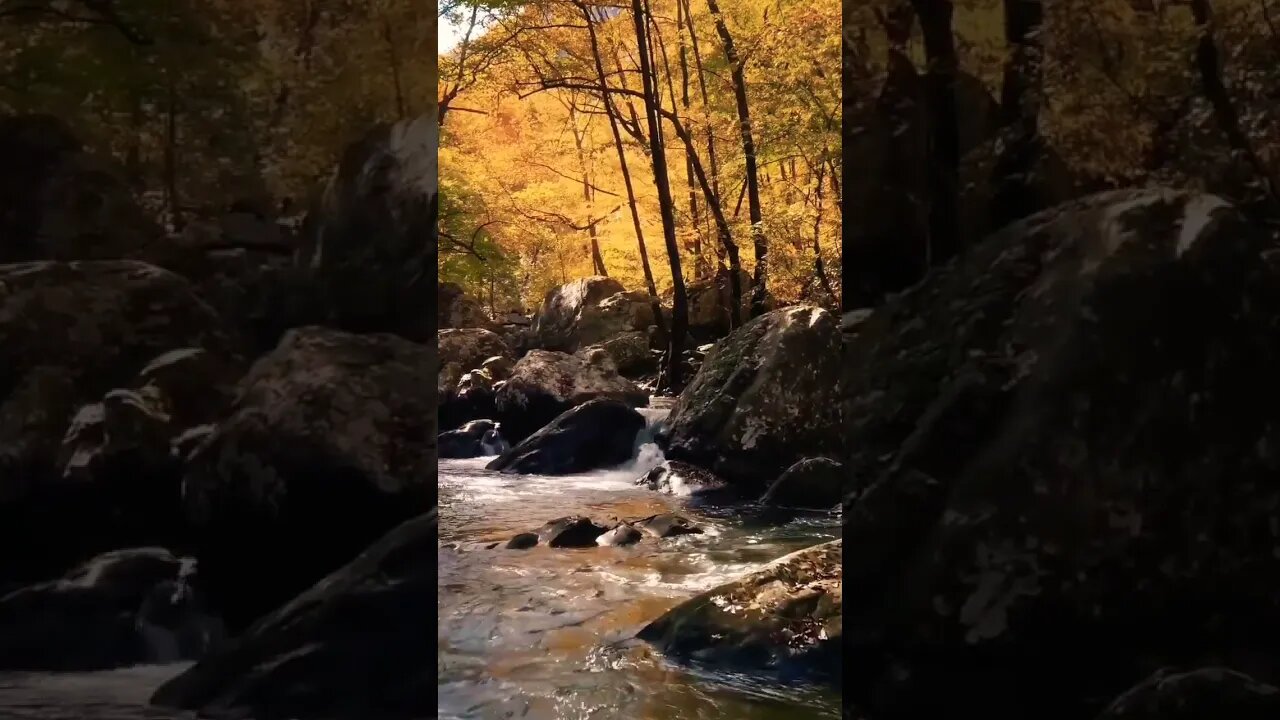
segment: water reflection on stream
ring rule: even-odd
[[[839,694],[828,688],[786,687],[752,678],[692,672],[665,662],[644,644],[630,639],[642,626],[682,600],[751,571],[791,551],[838,536],[839,528],[833,521],[797,521],[781,527],[750,528],[731,518],[715,518],[683,507],[681,500],[633,486],[633,480],[662,459],[654,445],[644,445],[633,462],[623,468],[565,477],[504,476],[482,469],[489,458],[441,461],[439,471],[440,500],[439,596],[439,715],[442,720],[520,718],[535,720],[570,720],[620,717],[659,720],[761,720],[839,717]],[[484,548],[484,542],[503,541],[561,515],[584,514],[598,521],[637,518],[676,510],[698,522],[707,532],[619,548],[506,550]]]

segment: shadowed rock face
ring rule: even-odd
[[[361,551],[389,528],[425,510],[434,492],[428,481],[435,474],[435,396],[429,382],[434,362],[432,349],[391,335],[352,335],[339,331],[313,327],[290,331],[277,350],[257,362],[241,383],[233,412],[192,455],[183,484],[183,493],[201,564],[215,602],[235,629],[282,603]]]
[[[330,324],[355,332],[391,332],[423,342],[430,340],[438,322],[431,280],[435,254],[437,120],[428,114],[418,118],[376,128],[346,149],[318,204],[309,215],[299,259],[323,288],[330,312]]]
[[[654,644],[660,651],[676,659],[706,664],[720,669],[769,670],[788,676],[804,676],[834,680],[840,677],[842,632],[842,596],[841,539],[793,553],[746,577],[718,587],[677,606],[641,630],[637,637]]]
[[[168,539],[146,536],[156,525],[117,522],[118,500],[128,496],[134,486],[63,477],[66,466],[59,461],[74,454],[92,417],[78,415],[83,408],[106,401],[119,419],[138,419],[136,440],[147,434],[144,421],[153,414],[125,394],[103,398],[117,388],[140,388],[153,379],[140,377],[148,365],[170,351],[189,349],[222,362],[234,359],[234,342],[229,331],[212,310],[195,296],[189,283],[173,273],[137,261],[43,262],[0,266],[0,547],[25,548],[0,563],[0,582],[45,580],[96,554],[124,546],[164,542]],[[217,388],[210,386],[202,402],[184,402],[181,413],[218,406]],[[158,376],[154,380],[180,395],[180,387]],[[149,478],[134,476],[122,480],[141,488]],[[116,448],[124,447],[125,426],[119,425]],[[164,492],[176,495],[176,483]],[[162,362],[152,372],[163,374]]]
[[[840,375],[840,336],[835,316],[817,307],[795,306],[770,312],[755,319],[717,343],[688,387],[684,390],[657,437],[668,458],[707,467],[734,484],[759,491],[800,458],[820,453],[834,446],[838,430],[838,405],[835,398]]]
[[[1098,712],[1101,703],[1161,666],[1272,652],[1280,640],[1280,572],[1273,510],[1280,501],[1278,441],[1280,274],[1267,258],[1267,240],[1216,197],[1155,189],[1106,193],[1056,208],[1008,227],[851,328],[845,354],[842,405],[849,472],[863,489],[846,498],[844,536],[855,550],[846,561],[852,584],[849,655],[857,665],[844,693],[872,717],[926,717],[961,706],[987,718],[1075,718]]]
[[[398,525],[358,557],[248,628],[244,633],[157,690],[151,701],[156,705],[203,711],[213,716],[411,718],[431,717],[435,711],[434,614],[428,610],[436,601],[436,569],[428,559],[437,542],[435,511]]]
[[[507,473],[559,475],[581,472],[618,465],[632,458],[636,436],[645,426],[645,419],[629,405],[620,401],[608,399],[595,399],[571,409],[488,464],[487,468]]]

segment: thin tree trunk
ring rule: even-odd
[[[1004,0],[1004,23],[1009,55],[1004,71],[1001,98],[1001,120],[1003,140],[994,166],[992,179],[993,189],[991,229],[995,230],[1039,210],[1040,200],[1034,186],[1034,172],[1040,158],[1042,146],[1038,125],[1042,76],[1042,44],[1040,33],[1043,22],[1043,0]]]
[[[395,46],[390,20],[384,15],[382,19],[383,25],[383,36],[388,48],[392,81],[396,105],[397,119],[404,119],[408,115],[405,102],[401,74],[400,61]]]
[[[671,270],[673,286],[672,328],[669,335],[665,386],[674,394],[682,388],[681,367],[684,337],[687,331],[688,319],[687,299],[680,263],[680,255],[676,239],[673,205],[663,141],[660,126],[660,117],[654,71],[649,62],[650,54],[647,32],[648,7],[640,0],[631,0],[648,128],[651,144],[651,159],[661,212],[664,238]]]
[[[767,295],[768,260],[768,244],[763,232],[763,221],[760,197],[757,161],[747,96],[743,64],[738,55],[732,36],[727,27],[724,17],[715,0],[706,0],[721,39],[726,58],[730,66],[745,163],[747,201],[755,254],[754,283],[751,301],[751,317],[763,314]]]
[[[709,95],[706,82],[706,74],[692,14],[690,0],[676,0],[683,5],[685,23],[689,34],[690,48],[693,54],[700,95],[704,111],[710,108]],[[719,176],[719,168],[713,127],[708,123],[706,129],[707,156],[710,173],[710,187],[717,199],[720,195]],[[735,328],[741,324],[738,309],[741,304],[741,290],[738,278],[738,268],[734,266],[731,284],[733,296],[730,327]],[[725,258],[729,255],[727,246],[722,245],[717,248],[717,260],[719,267],[723,270]],[[687,147],[692,148],[690,143]]]
[[[959,252],[959,237],[957,232],[959,148],[958,120],[954,87],[958,64],[952,27],[953,0],[911,0],[920,24],[924,40],[927,68],[925,81],[930,130],[929,197],[929,264],[944,263]]]
[[[697,199],[697,187],[693,175],[692,162],[688,156],[693,150],[686,147],[685,158],[686,179],[688,189],[690,216],[694,226],[694,243],[693,250],[695,258],[694,271],[695,282],[702,279],[708,274],[702,247],[703,225]],[[690,98],[689,91],[690,83],[683,0],[677,0],[677,23],[678,51],[681,80],[681,103],[685,118],[690,117]]]
[[[618,158],[619,167],[623,177],[628,199],[628,204],[637,241],[646,287],[649,294],[655,323],[661,339],[666,342],[668,331],[661,311],[660,302],[646,246],[634,188],[618,123],[618,111],[607,91],[601,94]],[[588,6],[582,2],[577,2],[578,7],[583,14],[590,37],[592,57],[601,87],[606,87],[606,75],[601,55],[594,22]]]
[[[1280,200],[1280,184],[1257,153],[1242,126],[1239,115],[1223,77],[1223,61],[1213,33],[1213,14],[1210,0],[1191,0],[1190,4],[1195,22],[1200,33],[1195,55],[1195,63],[1205,95],[1212,107],[1217,124],[1226,137],[1231,148],[1242,155],[1258,175],[1270,200],[1274,202]]]
[[[597,222],[592,221],[594,204],[594,198],[589,173],[589,167],[584,144],[585,128],[580,132],[578,127],[577,114],[572,104],[568,106],[573,135],[582,174],[582,181],[583,197],[588,209],[588,220],[587,229],[589,240],[589,248],[592,259],[594,274],[607,277],[608,273],[603,260],[598,241]]]
[[[166,71],[166,93],[167,97],[166,118],[166,136],[164,152],[164,180],[171,223],[174,231],[180,231],[183,226],[178,188],[177,151],[177,97],[175,73],[171,66]]]
[[[825,163],[819,163],[817,169],[817,179],[815,191],[815,207],[816,213],[814,223],[812,250],[814,254],[814,273],[820,284],[832,300],[839,300],[834,290],[825,270],[821,246],[821,231],[823,216],[823,196]]]

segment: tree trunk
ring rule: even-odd
[[[832,300],[839,300],[826,272],[822,255],[821,242],[821,229],[823,217],[823,196],[825,163],[819,163],[817,167],[817,174],[815,192],[815,215],[812,247],[814,255],[814,274],[820,285]]]
[[[667,343],[668,331],[661,310],[659,298],[646,246],[634,188],[618,123],[619,112],[608,93],[603,91],[601,95],[616,150],[620,170],[624,180],[633,227],[636,237],[646,286],[651,302],[651,307],[661,340]],[[578,1],[577,5],[584,17],[589,34],[593,59],[600,87],[606,87],[606,75],[593,19],[588,6],[584,3]]]
[[[709,96],[705,79],[706,75],[695,26],[693,21],[690,0],[676,0],[682,4],[684,21],[689,34],[690,48],[693,54],[700,95],[704,110],[710,107]],[[709,167],[710,188],[718,199],[720,192],[719,181],[719,169],[713,128],[708,124],[706,131],[707,156]],[[733,310],[731,314],[731,327],[736,328],[740,323],[738,309],[741,304],[741,289],[738,285],[736,266],[733,277],[734,293]],[[717,248],[717,261],[720,268],[724,269],[724,262],[729,253],[726,246],[722,245]],[[694,147],[689,143],[688,148]],[[695,152],[690,148],[689,153]]]
[[[589,248],[592,259],[594,274],[607,277],[608,273],[600,251],[596,226],[597,222],[593,220],[594,216],[594,196],[590,179],[589,166],[584,143],[585,129],[580,132],[578,125],[577,114],[571,102],[568,106],[573,136],[582,174],[582,182],[583,198],[588,208],[587,219],[587,229],[589,241]]]
[[[911,0],[920,24],[924,40],[927,68],[925,79],[926,101],[930,123],[929,202],[929,265],[946,262],[960,251],[957,229],[959,146],[958,120],[954,87],[958,64],[952,27],[953,5],[952,0]]]
[[[703,223],[697,200],[697,186],[693,174],[692,162],[688,155],[694,150],[686,147],[685,158],[685,165],[690,217],[694,227],[693,243],[694,265],[694,281],[704,279],[708,273],[702,247]],[[685,118],[690,117],[690,97],[689,93],[690,83],[683,0],[677,0],[677,20],[678,54],[681,79],[681,104]]]
[[[649,60],[650,54],[647,26],[648,8],[641,0],[630,0],[636,36],[648,130],[651,146],[651,159],[661,212],[664,238],[670,265],[673,287],[672,327],[669,335],[665,386],[674,394],[682,388],[681,365],[684,338],[688,324],[688,307],[676,237],[672,198],[663,140],[660,128],[660,114],[657,102],[655,75]]]
[[[166,135],[164,151],[164,180],[171,225],[174,232],[181,231],[183,224],[178,186],[177,155],[177,95],[175,73],[172,67],[166,69],[166,93],[167,97],[166,108]]]
[[[746,189],[750,222],[755,254],[754,283],[751,301],[751,317],[764,314],[767,292],[768,262],[768,244],[764,234],[756,153],[753,136],[743,66],[724,18],[715,0],[707,0],[711,12],[730,67],[742,145],[745,158]]]
[[[1223,77],[1223,65],[1212,27],[1213,15],[1210,0],[1191,0],[1190,4],[1195,22],[1200,33],[1195,55],[1195,63],[1203,90],[1212,107],[1217,125],[1226,137],[1232,150],[1242,155],[1258,175],[1264,186],[1265,192],[1271,202],[1280,201],[1280,187],[1249,139],[1241,124],[1239,114],[1231,98]]]
[[[993,169],[992,186],[991,231],[1041,210],[1041,201],[1035,189],[1034,174],[1042,152],[1042,144],[1038,126],[1042,77],[1043,44],[1040,35],[1043,19],[1043,0],[1004,0],[1004,23],[1009,55],[1004,71],[1001,98],[1001,141]]]
[[[401,76],[400,60],[395,46],[390,20],[384,15],[382,19],[383,27],[383,36],[388,48],[390,67],[398,120],[406,118],[408,114],[405,101]]]

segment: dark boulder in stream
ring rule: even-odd
[[[1245,674],[1221,667],[1208,667],[1185,672],[1159,671],[1115,700],[1096,720],[1205,720],[1209,718],[1220,718],[1224,720],[1271,720],[1280,716],[1280,688],[1260,682]]]
[[[1276,553],[1280,460],[1280,264],[1271,239],[1219,198],[1188,192],[1146,189],[1104,193],[1046,211],[1005,228],[852,327],[844,357],[843,416],[851,477],[871,481],[846,501],[844,538],[850,540],[849,656],[855,665],[843,695],[874,718],[941,717],[957,711],[991,720],[1094,717],[1106,702],[1161,665],[1204,666],[1230,658],[1273,658],[1280,643],[1280,554]]]
[[[28,670],[77,671],[110,669],[145,663],[195,659],[222,639],[220,621],[206,613],[195,581],[194,562],[189,558],[180,558],[161,548],[137,548],[115,551],[93,558],[60,578],[26,587],[0,598],[0,670]]]
[[[644,417],[628,404],[612,399],[598,399],[584,403],[562,414],[545,427],[522,441],[490,463],[486,468],[506,473],[560,475],[583,472],[621,464],[632,457],[637,436],[646,426]]]
[[[235,630],[273,609],[351,558],[395,525],[427,509],[436,468],[435,393],[426,381],[434,368],[433,349],[389,334],[356,335],[313,326],[291,331],[276,350],[258,361],[241,382],[233,412],[192,455],[182,486],[200,564],[214,602]]]
[[[634,525],[648,535],[657,538],[667,538],[690,534],[701,534],[703,531],[686,518],[667,513],[663,513],[648,517],[635,522]]]
[[[842,498],[852,489],[845,465],[829,458],[806,458],[789,467],[766,491],[759,501],[762,505],[812,509],[826,509],[841,502]]]
[[[642,629],[637,637],[655,645],[663,653],[677,660],[691,660],[721,669],[774,672],[789,677],[803,677],[833,681],[840,677],[842,632],[842,592],[841,539],[794,552],[741,579],[713,589],[679,605]]]
[[[626,523],[622,523],[602,534],[595,541],[597,545],[604,546],[624,546],[633,544],[640,541],[644,535],[632,525]]]
[[[552,548],[575,548],[594,547],[597,543],[597,539],[605,533],[607,529],[594,523],[591,519],[581,516],[571,516],[556,519],[548,522],[538,530],[537,536],[540,543]]]
[[[153,705],[199,711],[213,717],[421,718],[434,716],[436,691],[432,633],[436,632],[433,612],[423,612],[437,603],[436,566],[428,560],[438,544],[435,511],[402,523],[357,557],[204,658],[155,692]]]
[[[643,476],[636,480],[636,484],[658,492],[691,498],[694,502],[703,502],[713,504],[720,502],[731,502],[741,499],[741,494],[731,485],[713,473],[698,466],[676,460],[667,460],[651,469]]]
[[[715,345],[691,383],[681,394],[656,438],[668,458],[707,467],[733,484],[759,491],[800,458],[823,454],[835,447],[839,431],[838,404],[832,395],[840,380],[841,354],[837,317],[825,310],[808,306],[794,306],[773,311],[754,319]]]

